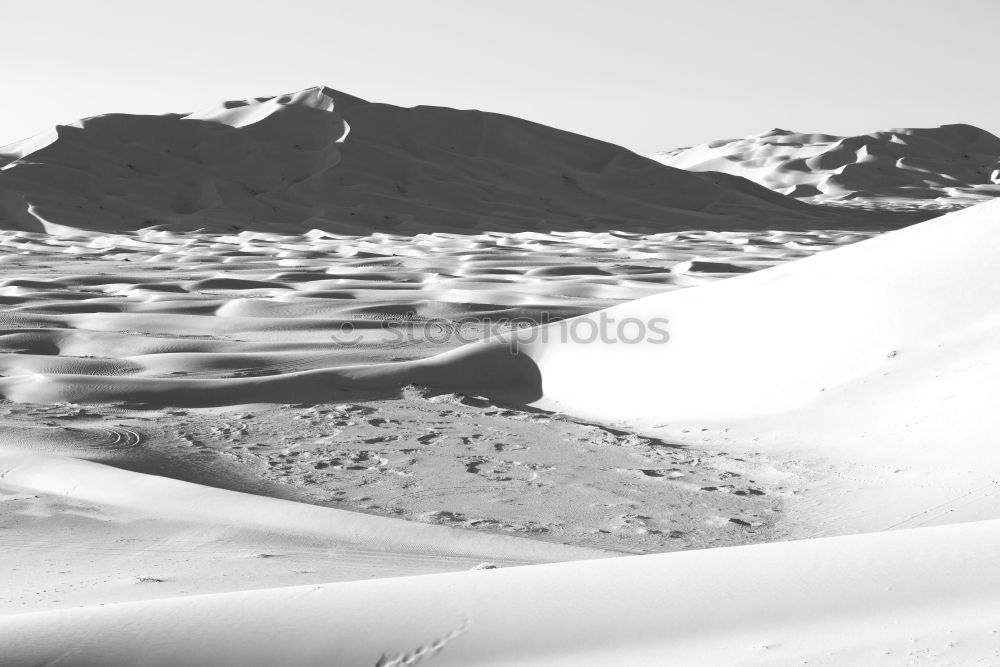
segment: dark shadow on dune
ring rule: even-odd
[[[274,376],[262,379],[252,394],[254,401],[277,403],[380,400],[399,398],[404,387],[417,386],[437,393],[457,393],[486,397],[493,401],[521,405],[539,400],[543,396],[541,372],[533,360],[525,354],[513,353],[506,344],[483,344],[466,346],[438,356],[415,361],[329,369],[296,375]]]
[[[414,383],[434,390],[484,396],[495,402],[520,405],[531,403],[540,399],[543,393],[541,372],[532,358],[522,353],[512,353],[507,345],[492,345],[474,349],[460,349],[454,358],[440,364],[433,359],[421,364],[422,368],[414,375]]]
[[[209,379],[118,377],[112,382],[98,382],[90,375],[57,375],[52,383],[24,383],[16,378],[11,389],[4,392],[5,397],[18,401],[47,403],[112,404],[124,409],[151,409],[171,407],[212,407],[258,403],[284,404],[399,399],[405,387],[418,386],[433,391],[483,396],[495,401],[522,405],[542,398],[542,376],[536,363],[526,354],[514,354],[506,344],[490,343],[468,345],[435,357],[414,361],[330,368],[277,375]]]
[[[0,164],[7,162],[0,178],[0,229],[128,232],[149,228],[178,231],[201,229],[222,233],[253,231],[293,234],[315,229],[344,234],[448,232],[582,231],[651,233],[695,229],[743,231],[769,229],[866,229],[902,226],[916,221],[906,217],[887,222],[883,214],[806,204],[737,176],[716,172],[694,173],[670,167],[616,145],[502,114],[425,106],[410,108],[367,102],[325,87],[286,97],[288,104],[261,106],[256,121],[231,126],[219,108],[206,116],[109,114],[57,129],[55,140],[13,160],[0,154]]]

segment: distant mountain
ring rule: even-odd
[[[89,118],[0,149],[0,227],[56,232],[72,229],[124,231],[150,227],[220,231],[255,229],[295,232],[314,228],[345,233],[455,231],[478,231],[723,228],[817,226],[832,214],[778,195],[745,180],[722,175],[701,175],[668,167],[614,145],[504,115],[426,106],[407,108],[368,102],[322,86],[290,95],[228,102],[201,113],[154,115],[111,114]]]
[[[811,202],[865,203],[890,207],[957,208],[1000,196],[1000,137],[970,125],[955,124],[932,128],[897,129],[850,137],[821,134],[804,134],[778,129],[740,139],[725,140],[654,154],[652,158],[667,165],[699,172],[716,171],[745,177],[778,192]]]

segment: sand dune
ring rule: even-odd
[[[508,343],[472,344],[426,359],[300,371],[256,378],[155,378],[137,346],[138,367],[102,383],[100,375],[33,374],[2,379],[12,397],[85,400],[140,399],[183,400],[217,382],[222,394],[245,401],[244,389],[287,396],[291,385],[320,398],[333,384],[348,395],[377,388],[395,392],[411,382],[530,398],[541,406],[661,438],[698,452],[721,447],[748,466],[764,451],[785,462],[774,478],[790,478],[796,466],[813,471],[785,509],[796,536],[919,527],[876,534],[626,558],[185,597],[115,593],[131,603],[0,616],[3,636],[19,638],[4,649],[14,664],[35,664],[62,657],[78,664],[271,664],[281,660],[307,664],[405,664],[427,658],[434,664],[585,664],[628,663],[891,664],[912,660],[967,662],[993,655],[996,521],[925,527],[998,515],[991,401],[998,387],[996,329],[1000,297],[991,280],[1000,202],[991,202],[844,247],[741,275],[737,252],[672,262],[686,275],[725,268],[701,285],[642,298],[517,334],[519,356],[510,356]],[[74,484],[74,495],[93,504],[144,486],[127,474],[14,455],[3,479],[6,488],[59,493],[59,480],[93,479],[94,486]],[[634,343],[562,340],[560,333],[604,317],[647,323],[665,317],[667,340]],[[181,279],[181,288],[247,290],[266,302],[320,275],[299,265],[284,275]],[[113,319],[100,331],[37,326],[10,340],[41,353],[66,346],[106,345],[123,322]],[[387,570],[400,575],[417,564],[401,559],[436,539],[419,526],[399,534],[387,524],[376,543],[389,549]],[[472,560],[498,548],[513,561],[556,555],[544,545],[495,544],[471,536]],[[542,261],[544,280],[605,281],[614,270],[578,271],[571,256],[565,264]],[[484,252],[485,238],[425,239],[464,247],[478,258],[465,266],[474,279],[505,251]],[[66,285],[25,275],[9,288],[39,304]],[[735,245],[801,251],[807,237],[742,237]],[[123,499],[112,504],[140,509],[164,522],[172,502],[187,503],[183,494],[173,501]],[[229,501],[195,488],[191,501],[210,508],[206,522],[235,511]],[[166,352],[165,371],[176,354],[209,355],[224,332],[190,338],[193,350]],[[50,312],[14,311],[14,317],[75,318],[59,307]],[[185,317],[222,318],[212,295],[201,295],[213,307]],[[553,242],[553,237],[495,236],[499,248],[523,239]],[[161,330],[146,338],[146,356],[169,338]],[[318,507],[324,531],[344,540],[340,520],[325,522]],[[348,533],[356,522],[369,540],[369,517],[345,518]],[[614,237],[590,238],[591,247],[607,253]],[[443,559],[452,568],[470,555],[461,549]],[[694,491],[702,497],[736,491],[705,486]],[[97,329],[104,312],[74,322]],[[263,342],[243,341],[276,364]],[[167,298],[191,300],[200,292],[166,292]],[[302,330],[293,328],[285,345],[291,353]],[[276,320],[266,307],[257,312],[270,328]],[[127,296],[141,283],[114,282]],[[415,275],[434,273],[410,257]],[[105,475],[123,476],[124,483],[101,484]],[[162,480],[163,492],[173,496],[176,482]],[[240,515],[222,519],[220,525],[241,525]],[[752,524],[719,517],[718,525]],[[332,572],[356,572],[349,563]],[[238,308],[232,317],[254,319]]]
[[[456,373],[451,384],[444,382],[434,360],[410,365],[404,382],[396,371],[369,368],[374,361],[417,360],[509,328],[508,322],[544,323],[591,312],[632,299],[722,279],[870,237],[872,233],[833,231],[693,232],[666,234],[507,234],[350,237],[339,235],[284,236],[246,232],[239,235],[177,235],[160,231],[134,235],[95,235],[84,241],[7,231],[0,240],[7,277],[0,284],[0,299],[5,302],[0,339],[0,390],[8,399],[38,402],[129,402],[168,405],[229,405],[260,401],[284,403],[395,395],[404,384],[434,384],[442,389],[473,391],[467,371]],[[493,374],[479,374],[482,393],[501,385]],[[70,262],[71,270],[54,277],[45,264]],[[521,403],[538,397],[519,393]]]
[[[507,116],[434,107],[403,108],[369,102],[326,88],[311,88],[292,95],[228,102],[202,113],[147,116],[112,114],[86,119],[0,150],[0,224],[9,229],[70,233],[71,229],[130,231],[146,228],[223,232],[247,229],[293,233],[317,229],[354,234],[387,232],[607,230],[658,231],[699,228],[813,227],[831,215],[776,196],[749,183],[729,183],[663,166],[617,146]]]
[[[1000,295],[992,280],[993,254],[1000,245],[997,224],[1000,202],[990,202],[859,243],[758,272],[695,288],[652,296],[549,327],[549,331],[528,331],[521,349],[537,363],[544,382],[546,400],[576,414],[648,424],[727,419],[734,422],[779,413],[789,413],[881,395],[879,410],[884,410],[914,411],[913,418],[969,409],[991,392],[993,358],[1000,353],[992,338]],[[631,317],[646,325],[660,315],[669,320],[667,342],[610,343],[573,341],[572,329],[607,318],[619,323]],[[956,383],[974,388],[925,413],[913,406],[942,399]],[[983,419],[964,427],[985,436],[991,426]],[[583,380],[593,387],[588,393],[573,390]],[[910,431],[910,440],[928,425]]]
[[[519,385],[533,368],[512,365],[504,351],[478,371],[427,358],[505,329],[509,320],[544,322],[588,313],[635,298],[717,281],[872,237],[872,232],[821,230],[787,231],[748,232],[427,234],[418,236],[309,234],[87,233],[72,237],[13,231],[1,232],[0,382],[6,402],[0,405],[0,441],[12,450],[60,454],[194,483],[470,531],[629,554],[744,543],[783,536],[784,505],[802,482],[765,456],[734,461],[721,451],[688,452],[659,441],[492,402],[470,393],[504,394],[519,403],[538,398],[538,384]],[[7,527],[22,546],[7,552],[8,569],[26,572],[45,553],[45,576],[27,578],[0,600],[1,612],[204,592],[462,569],[480,562],[514,563],[500,554],[424,558],[389,544],[379,567],[363,567],[363,547],[340,547],[328,536],[292,535],[265,539],[241,521],[192,522],[80,499],[12,486],[7,476]],[[250,505],[235,493],[226,501],[238,508]],[[128,544],[106,550],[104,542],[120,538]],[[66,514],[102,517],[67,522]],[[145,586],[135,577],[163,580]]]
[[[359,513],[205,486],[207,475],[197,484],[165,478],[167,460],[145,457],[154,476],[79,459],[141,450],[142,425],[117,431],[135,440],[95,441],[87,452],[79,449],[85,428],[53,438],[53,429],[21,430],[16,447],[0,443],[0,498],[4,504],[4,552],[0,557],[5,572],[18,573],[17,581],[7,581],[0,597],[0,615],[33,609],[247,589],[254,586],[294,585],[469,569],[484,562],[505,566],[606,556],[607,552]]]
[[[527,333],[519,351],[535,361],[541,389],[538,405],[692,446],[714,446],[730,451],[766,452],[783,460],[821,460],[852,468],[840,481],[856,491],[810,509],[813,525],[836,521],[847,531],[994,517],[997,507],[993,437],[998,426],[988,405],[998,389],[1000,349],[995,338],[1000,295],[992,278],[1000,202],[993,201],[872,239],[777,267],[695,288],[649,297]],[[616,326],[632,321],[625,335],[633,338],[637,327],[646,325],[646,338],[632,344],[622,343]],[[589,340],[602,321],[610,322],[611,343]],[[651,334],[649,325],[662,317],[669,341]]]
[[[605,271],[579,273],[572,263],[547,266],[539,284],[560,297],[547,302],[521,281],[515,295],[504,294],[504,281],[477,284],[481,276],[451,278],[440,269],[405,275],[352,271],[328,281],[329,273],[272,274],[269,279],[220,284],[197,280],[179,281],[195,293],[148,296],[129,284],[124,295],[65,301],[44,299],[9,308],[6,315],[35,331],[9,330],[10,351],[43,353],[8,357],[18,372],[0,380],[8,398],[38,401],[109,401],[132,396],[136,401],[197,404],[212,390],[229,403],[256,402],[287,394],[290,401],[415,384],[483,393],[509,385],[576,415],[643,426],[724,418],[735,421],[847,400],[855,392],[876,393],[910,372],[934,376],[953,353],[986,358],[988,342],[983,323],[993,307],[989,269],[996,204],[988,204],[768,270],[737,275],[754,266],[690,260],[679,262],[661,279],[633,284],[632,295],[663,291],[675,275],[733,275],[737,277],[692,289],[668,291],[577,319],[526,332],[520,351],[538,367],[539,387],[517,384],[533,367],[505,362],[503,346],[473,346],[500,353],[451,352],[443,356],[394,365],[355,365],[302,357],[309,369],[277,375],[223,379],[184,377],[270,364],[280,371],[290,355],[246,345],[286,331],[288,342],[335,334],[344,322],[353,322],[362,340],[369,322],[375,341],[389,335],[382,323],[421,320],[527,316],[545,311],[560,318],[596,309],[614,299],[600,299],[600,285],[626,284]],[[666,343],[609,344],[576,340],[570,333],[608,317],[637,320],[636,329],[661,316],[668,320]],[[100,349],[121,336],[87,334],[104,359],[47,360],[54,347],[81,340],[81,331],[143,333],[139,348],[124,358]],[[50,282],[13,280],[14,291],[56,295],[73,277]],[[925,401],[945,383],[909,381],[904,390]],[[339,290],[332,299],[309,291],[300,298],[295,279]],[[357,288],[372,280],[380,305]],[[229,354],[224,356],[213,335],[227,341]],[[118,291],[124,279],[115,277],[115,284],[97,290]],[[240,288],[218,297],[211,293],[221,287]],[[182,371],[166,378],[155,378],[171,368]],[[947,408],[957,411],[964,402],[956,399]],[[575,391],[582,381],[594,391]],[[178,353],[166,360],[156,358],[164,352]],[[554,306],[577,303],[576,310]],[[158,339],[173,334],[168,346]],[[626,290],[606,296],[628,297]],[[88,348],[76,343],[77,356]],[[241,342],[227,340],[238,331]],[[460,365],[476,362],[476,371]]]
[[[580,252],[562,253],[557,236],[421,237],[435,251],[367,266],[350,251],[332,274],[309,269],[305,257],[275,274],[273,258],[254,259],[255,236],[212,239],[199,262],[200,245],[188,239],[176,257],[147,237],[102,237],[100,256],[108,258],[105,242],[132,248],[126,256],[152,267],[162,262],[208,268],[222,256],[230,280],[180,273],[179,292],[145,292],[152,283],[93,275],[102,261],[80,260],[81,276],[39,281],[37,274],[12,279],[11,296],[28,300],[8,309],[6,375],[0,388],[11,401],[110,403],[150,407],[399,399],[408,385],[537,405],[675,443],[731,452],[763,453],[769,460],[809,461],[816,470],[858,465],[838,501],[813,514],[810,526],[788,524],[789,536],[863,530],[915,522],[923,511],[981,488],[991,490],[989,469],[969,466],[989,455],[990,420],[978,417],[994,381],[989,320],[994,308],[989,276],[996,205],[991,203],[763,271],[740,272],[829,246],[803,234],[717,235],[727,251],[710,259],[674,253],[625,263],[591,262],[602,270],[578,270],[581,257],[605,257],[618,251],[648,253],[636,239],[572,237]],[[555,318],[578,317],[518,334],[520,355],[513,357],[489,317],[534,317],[547,312]],[[997,503],[992,492],[976,492],[959,514],[954,507],[925,520],[990,517]],[[591,334],[603,319],[630,323],[627,337],[646,326],[645,337],[632,343],[603,343]],[[58,295],[73,281],[92,284],[93,300],[62,300]],[[452,243],[465,262],[464,271],[431,266]],[[475,341],[492,334],[494,341],[456,348],[467,325]],[[507,267],[519,267],[521,289],[508,292]],[[858,239],[857,233],[827,234],[830,244]],[[943,451],[937,443],[959,436],[964,446]],[[337,339],[345,322],[353,325],[351,343]],[[947,483],[918,482],[929,469]],[[673,289],[615,306],[616,300]],[[795,501],[803,517],[811,501]],[[12,247],[22,247],[23,235],[13,234]],[[62,247],[34,242],[52,252]],[[483,281],[486,266],[497,273]],[[363,252],[379,252],[370,241]],[[398,247],[388,237],[382,248]]]
[[[993,563],[1000,544],[1000,526],[994,521],[928,529],[703,551],[405,578],[243,592],[0,617],[3,653],[12,665],[42,664],[62,660],[77,665],[276,665],[608,665],[800,664],[821,665],[972,664],[996,656],[998,570]]]
[[[893,208],[955,209],[981,202],[1000,195],[1000,138],[973,126],[956,124],[932,128],[903,128],[850,137],[799,133],[778,129],[740,139],[716,141],[701,145],[657,153],[650,157],[668,165],[700,172],[717,171],[740,176],[792,197],[815,203],[836,203]]]

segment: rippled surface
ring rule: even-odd
[[[477,323],[515,318],[543,321],[578,315],[631,299],[729,277],[861,240],[873,234],[827,231],[741,233],[704,231],[643,236],[623,234],[503,234],[346,237],[315,233],[299,237],[244,233],[237,236],[156,233],[64,239],[8,231],[0,235],[0,304],[0,373],[8,376],[29,373],[222,377],[243,374],[269,374],[352,363],[420,357],[474,338]],[[463,325],[462,336],[449,335],[449,322]]]

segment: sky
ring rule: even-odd
[[[282,0],[278,2],[191,0],[151,3],[129,0],[8,2],[0,29],[5,54],[0,86],[0,146],[43,131],[53,125],[107,112],[156,113],[197,111],[223,100],[282,94],[321,84],[373,101],[409,106],[424,104],[479,109],[509,114],[620,144],[641,154],[777,128],[848,135],[895,127],[923,127],[964,121],[1000,135],[1000,86],[996,85],[1000,0],[492,0]]]

